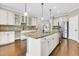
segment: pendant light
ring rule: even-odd
[[[44,20],[43,13],[43,7],[44,3],[41,3],[42,9],[42,13],[41,20]]]
[[[28,15],[27,10],[27,4],[25,2],[25,9],[24,16],[27,16]]]

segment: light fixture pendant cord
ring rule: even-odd
[[[49,9],[50,13],[50,19],[51,17],[51,9]]]
[[[25,12],[27,12],[27,4],[25,2]]]
[[[43,5],[45,4],[41,3],[42,7],[42,18],[43,16]]]

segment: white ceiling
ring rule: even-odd
[[[79,7],[79,3],[44,3],[44,16],[49,16],[49,9],[52,9],[52,16],[56,16],[63,15],[65,13],[66,13],[71,10],[75,8]],[[33,15],[34,16],[41,17],[41,12],[42,14],[41,9],[41,3],[28,3],[27,5],[29,14]],[[18,10],[21,10],[23,13],[25,9],[24,8],[25,3],[1,3],[4,5],[8,6],[12,8],[14,8]],[[56,7],[56,9],[53,8]]]

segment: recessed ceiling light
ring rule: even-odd
[[[56,9],[58,7],[54,6],[53,9]]]

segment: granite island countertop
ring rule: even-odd
[[[43,32],[45,33],[36,31],[32,32],[27,32],[21,33],[27,37],[29,37],[37,39],[47,36],[51,35],[60,31],[58,29],[54,29],[50,32]]]

